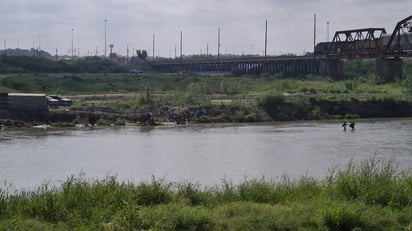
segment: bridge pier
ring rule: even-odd
[[[339,59],[322,59],[321,61],[320,59],[319,73],[320,75],[325,76],[329,76],[334,80],[341,80],[343,77],[343,61]]]
[[[376,59],[375,75],[378,79],[383,81],[384,82],[392,82],[403,77],[403,60],[398,57],[395,58],[386,58]]]

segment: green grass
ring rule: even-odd
[[[218,94],[235,95],[239,94],[256,95],[271,93],[281,94],[286,92],[293,93],[322,94],[332,95],[341,94],[374,94],[399,95],[404,94],[406,89],[403,85],[398,83],[376,84],[370,81],[363,81],[362,79],[348,80],[335,82],[331,81],[327,78],[308,78],[305,80],[279,79],[251,76],[233,77],[235,76],[211,76],[190,74],[177,74],[173,75],[159,74],[151,74],[146,74],[33,74],[13,74],[3,75],[0,79],[0,91],[7,92],[40,92],[50,94],[64,94],[68,95],[89,94],[132,93],[136,93],[145,94],[148,88],[154,94],[166,93],[167,94],[190,94],[194,95],[203,94]]]
[[[411,77],[395,83],[378,84],[370,79],[360,78],[341,81],[333,81],[324,77],[308,76],[304,79],[279,79],[277,75],[270,75],[266,73],[259,76],[254,75],[237,77],[232,75],[222,76],[214,76],[191,74],[157,74],[153,73],[135,74],[124,73],[122,74],[19,74],[1,75],[0,80],[0,92],[27,92],[66,95],[73,98],[74,104],[71,109],[80,110],[96,108],[108,112],[128,113],[151,112],[155,114],[165,108],[172,109],[178,107],[195,114],[197,109],[201,107],[210,109],[207,114],[191,119],[200,122],[245,122],[277,120],[328,119],[358,118],[406,116],[410,116],[410,111],[406,110],[412,99],[412,95],[406,95]],[[270,102],[262,106],[262,102],[273,95],[282,96],[284,100],[279,107]],[[121,121],[101,120],[99,124],[125,124]],[[364,102],[373,103],[370,107],[364,106]],[[379,111],[382,105],[383,110]]]
[[[238,185],[226,180],[216,187],[203,187],[197,183],[190,182],[170,183],[163,179],[154,178],[150,181],[137,184],[117,181],[115,177],[108,177],[102,180],[88,180],[80,176],[71,176],[58,187],[51,187],[46,184],[33,191],[9,193],[7,188],[0,190],[0,230],[412,230],[412,173],[398,171],[392,162],[372,158],[358,163],[351,162],[344,168],[332,170],[328,176],[318,180],[306,176],[294,181],[284,177],[277,182],[264,179],[246,179]]]

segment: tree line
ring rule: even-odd
[[[129,68],[125,66],[116,64],[109,60],[98,57],[87,57],[83,59],[79,60],[75,62],[67,61],[55,61],[41,57],[15,56],[4,56],[0,58],[0,73],[30,73],[34,72],[43,73],[124,73],[128,72]]]

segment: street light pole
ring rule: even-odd
[[[74,62],[74,47],[73,36],[74,30],[72,27],[71,32],[71,50],[72,62]]]
[[[155,59],[155,34],[153,34],[153,52],[152,56],[153,56],[152,60],[154,63]]]
[[[129,44],[127,44],[127,48],[126,52],[127,52],[126,60],[126,64],[130,63],[129,62]]]
[[[265,64],[266,66],[267,56],[267,41],[268,43],[267,36],[267,21],[266,19],[265,26],[265,47],[264,54],[265,60]]]
[[[220,40],[220,25],[218,28],[218,45],[217,43],[218,47],[218,55],[217,53],[218,57],[218,63],[220,60],[220,45],[221,47]]]
[[[182,52],[183,48],[182,49],[183,43],[183,34],[182,36],[183,33],[181,29],[180,34],[180,63],[182,66],[182,60],[183,56]]]
[[[313,53],[315,59],[316,57],[315,51],[316,47],[316,14],[314,14],[314,30],[313,45]]]
[[[105,54],[104,55],[106,60],[107,56],[107,43],[106,32],[106,28],[107,20],[106,19],[104,20],[105,24]]]

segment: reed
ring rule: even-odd
[[[32,191],[10,192],[7,187],[0,188],[0,230],[410,230],[412,226],[411,216],[412,212],[412,173],[399,171],[394,162],[373,157],[359,162],[350,161],[344,168],[333,168],[325,179],[316,179],[306,176],[296,180],[291,180],[286,176],[276,181],[263,178],[245,180],[238,184],[225,180],[219,185],[204,188],[196,182],[169,183],[166,179],[153,177],[150,181],[137,184],[118,181],[115,177],[109,176],[101,180],[85,179],[83,174],[68,177],[58,188],[46,183]]]

